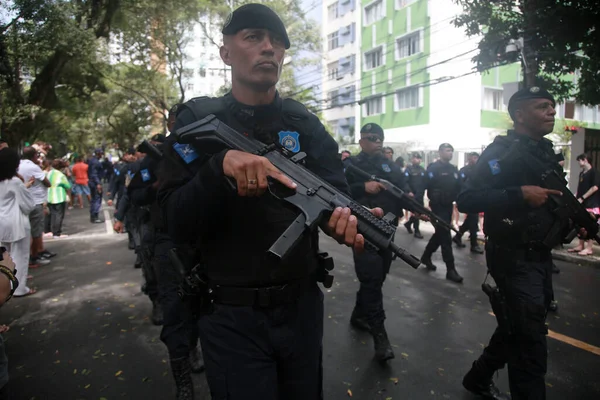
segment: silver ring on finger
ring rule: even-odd
[[[257,180],[255,179],[248,179],[248,185],[252,185],[253,186],[257,184]]]

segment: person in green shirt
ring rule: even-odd
[[[60,170],[63,165],[63,160],[57,159],[52,162],[50,171],[47,173],[47,177],[51,184],[51,185],[48,189],[48,207],[50,211],[50,225],[53,238],[65,238],[69,235],[62,235],[62,226],[67,203],[67,191],[71,189],[71,184],[65,175]]]

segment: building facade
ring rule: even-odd
[[[452,19],[461,12],[461,8],[453,2],[445,0],[361,0],[351,14],[344,14],[344,18],[328,11],[338,2],[329,1],[324,5],[323,44],[327,66],[333,65],[342,50],[345,58],[353,54],[355,60],[354,77],[343,76],[342,83],[335,80],[330,68],[324,68],[323,78],[325,117],[336,134],[341,132],[339,121],[353,114],[355,131],[368,122],[380,124],[385,130],[387,144],[404,153],[415,150],[434,155],[440,143],[451,142],[456,150],[455,161],[459,166],[463,164],[467,151],[481,151],[497,135],[512,125],[506,110],[508,99],[516,91],[521,80],[521,68],[519,63],[496,67],[482,74],[477,72],[472,59],[477,53],[478,38],[467,38],[463,28],[454,27]],[[568,101],[557,108],[557,129],[571,122],[592,129],[600,128],[600,112],[598,107],[584,107]],[[332,33],[352,23],[356,24],[356,42],[337,51],[327,44]],[[342,104],[334,101],[342,89],[344,95]],[[358,134],[349,137],[357,142]],[[577,79],[574,75],[564,79]],[[342,148],[348,142],[341,141]]]

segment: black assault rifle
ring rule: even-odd
[[[574,226],[567,235],[563,238],[563,243],[570,243],[578,234],[578,228],[584,228],[587,233],[586,237],[600,243],[599,226],[596,217],[592,216],[567,187],[567,182],[563,177],[559,176],[556,170],[552,169],[546,169],[537,159],[526,154],[521,149],[521,144],[517,141],[510,149],[527,167],[533,174],[541,177],[544,188],[560,191],[563,195],[549,195],[554,206],[551,211],[558,217],[544,241],[548,246],[552,246],[552,239],[560,235],[563,227],[561,221],[567,218],[571,220]]]
[[[380,183],[385,187],[385,193],[393,197],[402,204],[403,207],[414,213],[427,216],[432,225],[437,228],[439,227],[449,231],[451,230],[457,233],[459,232],[447,222],[442,219],[431,211],[420,204],[413,198],[409,196],[402,190],[388,181],[380,178],[374,175],[369,174],[363,170],[351,164],[345,169],[347,170],[363,179]]]
[[[163,157],[163,155],[160,149],[159,148],[148,141],[147,140],[143,140],[140,144],[137,149],[138,151],[146,154],[156,161],[161,161]]]
[[[358,220],[358,232],[364,236],[366,247],[376,250],[389,250],[415,269],[420,265],[420,260],[394,243],[393,238],[396,229],[390,222],[396,217],[389,214],[382,219],[375,216],[367,209],[304,167],[300,163],[307,155],[302,152],[295,154],[288,151],[277,144],[268,145],[239,133],[219,120],[212,114],[203,119],[178,129],[174,134],[177,141],[182,144],[190,144],[199,152],[212,155],[226,148],[242,151],[265,157],[277,168],[297,184],[296,190],[290,189],[269,177],[269,190],[275,197],[296,207],[302,212],[296,219],[268,250],[269,255],[281,260],[288,256],[290,252],[306,232],[314,229],[331,214],[336,207],[348,207]]]

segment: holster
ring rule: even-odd
[[[492,286],[486,283],[481,285],[483,292],[489,297],[491,305],[497,321],[499,329],[506,335],[511,335],[513,332],[513,328],[510,319],[508,307],[505,296],[501,293],[498,287]]]

